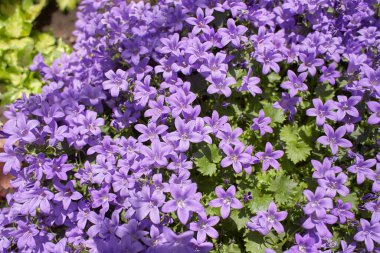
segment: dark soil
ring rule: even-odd
[[[57,5],[55,1],[49,1],[48,6],[42,10],[42,12],[36,21],[35,26],[37,29],[43,32],[49,32],[53,34],[57,38],[62,38],[64,42],[70,45],[73,45],[75,41],[75,37],[72,34],[75,28],[76,14],[76,10],[63,12],[59,10]]]

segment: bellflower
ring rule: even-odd
[[[240,201],[236,198],[235,199],[236,190],[235,186],[231,185],[227,190],[228,191],[225,191],[219,186],[215,188],[215,192],[218,198],[214,199],[209,202],[209,205],[213,207],[221,207],[221,208],[220,212],[223,219],[225,219],[229,216],[231,208],[238,209],[244,208]]]
[[[349,140],[342,138],[345,134],[347,129],[343,126],[334,131],[334,130],[330,125],[326,124],[323,127],[324,131],[326,135],[318,138],[317,141],[322,144],[325,145],[329,145],[332,151],[332,154],[336,154],[339,146],[342,147],[347,148],[352,147],[352,143]]]
[[[364,219],[360,219],[360,226],[357,233],[355,234],[354,239],[355,240],[361,242],[359,241],[364,241],[365,243],[366,248],[369,252],[373,251],[374,247],[374,240],[376,243],[380,243],[380,224],[377,220],[373,220],[372,218],[371,222],[368,221]]]
[[[276,170],[278,170],[280,165],[277,160],[283,156],[284,152],[280,150],[274,151],[273,152],[273,147],[271,143],[269,142],[267,142],[265,147],[265,151],[256,153],[255,155],[258,159],[262,161],[262,170],[265,171],[270,167],[272,167]]]
[[[173,199],[165,203],[162,208],[162,211],[168,213],[172,212],[177,211],[177,215],[182,224],[186,224],[191,216],[191,212],[199,212],[203,211],[203,207],[196,198],[196,184],[190,184],[183,187],[174,184],[170,186],[170,192]]]
[[[264,137],[265,133],[273,133],[273,130],[269,125],[271,122],[272,121],[270,117],[265,117],[265,114],[263,110],[260,110],[259,113],[258,117],[253,119],[253,123],[251,127],[252,130],[260,130],[260,135]]]

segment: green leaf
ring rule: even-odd
[[[315,92],[318,97],[323,100],[326,101],[333,98],[334,96],[334,89],[330,84],[322,83],[317,83],[316,85]]]
[[[298,137],[294,129],[291,125],[286,125],[282,127],[280,131],[280,139],[286,143],[299,140],[298,139]]]
[[[285,116],[282,110],[274,108],[272,104],[268,102],[262,102],[263,106],[263,110],[264,110],[266,116],[271,118],[273,123],[281,123],[285,121]]]
[[[230,217],[235,223],[238,229],[239,230],[240,230],[246,227],[246,223],[249,221],[250,217],[249,212],[248,214],[244,208],[243,209],[235,210],[237,209],[232,210],[231,213]]]
[[[212,145],[202,146],[200,150],[196,151],[194,155],[195,159],[194,162],[197,167],[197,169],[202,175],[207,176],[211,176],[215,173],[217,169],[216,164],[218,164],[220,161],[222,157],[219,153],[219,148],[214,144],[210,144]]]
[[[297,140],[299,141],[293,141],[286,143],[285,150],[287,157],[295,164],[299,162],[304,161],[308,158],[312,149],[305,143],[305,142]]]
[[[231,243],[233,244],[227,244],[221,245],[223,246],[216,251],[214,252],[223,253],[237,253],[241,252],[241,249],[240,249],[238,244],[237,244]]]
[[[256,232],[251,232],[247,234],[247,235],[244,239],[245,246],[246,250],[246,252],[255,253],[264,253],[267,247],[265,246],[265,242],[262,235],[255,231]]]
[[[282,204],[287,202],[291,199],[292,199],[294,195],[298,190],[297,183],[284,174],[281,173],[274,179],[270,185],[269,184],[268,190],[272,192],[274,196],[276,203]]]
[[[304,161],[308,158],[312,149],[304,140],[309,140],[308,136],[311,135],[311,126],[298,128],[297,126],[287,125],[280,130],[280,138],[285,144],[285,151],[288,158],[295,164],[299,162]],[[300,135],[303,137],[301,139]]]
[[[269,194],[263,193],[265,194],[260,193],[260,190],[258,189],[254,189],[256,190],[252,191],[252,197],[251,204],[252,202],[250,209],[253,213],[257,213],[259,211],[263,211],[267,210],[268,207],[270,202],[273,201],[273,197]]]
[[[59,8],[61,11],[68,10],[73,10],[76,6],[78,2],[78,0],[57,0],[57,5],[58,3]]]

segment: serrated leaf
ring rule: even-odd
[[[266,116],[271,118],[273,124],[274,123],[281,123],[285,121],[285,116],[282,110],[274,108],[272,104],[267,102],[263,102],[263,109],[265,113]]]
[[[280,203],[280,204],[288,202],[293,196],[297,191],[297,183],[287,176],[283,174],[279,174],[272,182],[267,189],[272,192],[275,199],[276,203]]]
[[[236,253],[234,252],[238,253],[241,252],[241,248],[240,250],[239,245],[232,243],[233,244],[221,245],[223,246],[216,251],[216,252],[221,253]]]
[[[280,131],[280,139],[286,143],[293,141],[297,141],[298,137],[293,127],[289,125],[286,125],[282,127]]]
[[[281,140],[285,143],[285,152],[288,158],[295,164],[299,162],[304,161],[308,158],[312,149],[304,140],[309,140],[308,136],[311,135],[311,130],[312,130],[311,126],[304,126],[300,128],[296,126],[286,125],[280,131],[280,136]]]
[[[270,202],[274,200],[273,199],[271,195],[265,193],[263,194],[262,195],[258,189],[252,192],[252,197],[250,210],[254,213],[256,213],[259,211],[263,211],[267,210],[268,207]]]
[[[238,229],[238,230],[242,229],[246,227],[246,223],[248,222],[250,217],[248,213],[247,213],[245,209],[241,209],[237,210],[235,209],[231,211],[231,213],[230,218],[234,221]]]
[[[330,84],[322,83],[317,83],[315,90],[316,95],[321,99],[325,101],[326,101],[333,98],[334,96],[334,89]]]
[[[244,239],[245,246],[246,250],[246,252],[255,253],[264,253],[267,247],[265,246],[265,242],[262,235],[257,232],[251,232],[247,234],[247,235]]]
[[[215,164],[211,163],[205,158],[202,158],[198,160],[194,163],[197,165],[197,169],[202,175],[207,176],[212,176],[217,170],[217,168]]]
[[[293,141],[286,143],[285,148],[285,152],[288,158],[295,164],[299,162],[304,161],[308,158],[312,149],[304,142],[299,140],[297,141]]]
[[[201,149],[194,154],[195,159],[194,162],[197,167],[197,169],[201,174],[205,176],[209,176],[213,175],[216,171],[217,170],[216,163],[217,165],[220,161],[222,157],[219,153],[219,149],[215,144],[211,144],[206,146],[202,146]]]

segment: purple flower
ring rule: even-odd
[[[284,232],[284,228],[280,221],[284,221],[287,216],[287,212],[283,211],[277,212],[277,207],[274,202],[271,202],[268,207],[268,211],[264,212],[263,211],[259,211],[255,217],[251,218],[251,222],[248,222],[247,225],[248,228],[253,231],[257,230],[259,232],[264,235],[268,234],[271,229],[273,228],[275,229],[277,233],[282,233]]]
[[[284,152],[280,150],[274,151],[273,152],[273,147],[271,143],[269,142],[267,142],[265,147],[265,151],[256,153],[255,155],[258,159],[262,161],[262,170],[265,171],[271,166],[272,167],[276,170],[278,170],[280,165],[277,160],[283,156]]]
[[[122,91],[127,91],[129,86],[129,84],[127,81],[128,76],[127,72],[124,71],[120,69],[119,68],[116,72],[116,73],[112,70],[110,70],[104,74],[109,79],[105,81],[104,81],[102,85],[104,90],[110,90],[111,96],[114,97],[118,97],[121,90]]]
[[[97,113],[93,111],[87,110],[84,115],[82,114],[78,115],[77,121],[79,125],[78,129],[80,130],[81,134],[87,134],[89,133],[94,135],[98,135],[101,133],[101,129],[99,127],[104,125],[105,122],[103,118],[97,118]]]
[[[320,161],[315,160],[311,160],[311,162],[315,170],[312,176],[313,178],[317,178],[317,179],[325,177],[326,173],[330,172],[337,173],[341,172],[342,170],[340,167],[336,166],[332,166],[332,163],[330,159],[328,158],[324,158],[323,163],[318,162]]]
[[[326,135],[318,138],[317,141],[322,144],[325,145],[329,145],[332,151],[332,154],[336,154],[339,146],[342,147],[347,148],[352,147],[352,143],[349,140],[342,138],[345,134],[347,129],[343,126],[339,127],[335,132],[334,130],[330,125],[326,124],[323,127],[324,131]]]
[[[206,57],[206,61],[202,66],[201,64],[200,71],[201,73],[208,76],[209,75],[213,78],[220,79],[224,78],[227,72],[228,67],[226,63],[224,63],[226,59],[226,54],[222,53],[219,53],[215,54],[209,53]]]
[[[335,85],[335,80],[341,76],[339,71],[336,71],[336,65],[337,64],[333,63],[328,66],[329,67],[323,66],[322,66],[321,70],[322,74],[319,78],[319,81],[322,82],[326,82],[326,81],[332,85]]]
[[[366,178],[373,178],[374,173],[372,169],[371,168],[376,165],[376,160],[374,159],[370,159],[366,160],[361,156],[360,155],[355,157],[355,163],[346,169],[348,170],[348,171],[357,175],[357,184],[362,184]]]
[[[187,23],[194,26],[192,32],[193,34],[197,34],[202,31],[205,32],[205,31],[208,27],[208,24],[214,20],[215,18],[212,16],[206,11],[206,16],[201,8],[197,8],[196,14],[196,18],[194,17],[188,17],[186,20]]]
[[[368,119],[368,124],[370,124],[375,125],[380,123],[380,103],[374,101],[370,101],[368,102],[367,103],[368,109],[373,113]]]
[[[249,68],[247,75],[242,78],[241,87],[239,87],[239,91],[248,91],[253,95],[251,96],[256,96],[256,94],[262,94],[262,92],[261,88],[256,84],[260,83],[260,78],[254,76],[250,77],[252,73],[252,68]]]
[[[274,51],[270,49],[267,50],[265,48],[262,52],[259,51],[257,56],[255,60],[263,64],[262,73],[263,74],[265,75],[269,73],[271,69],[276,73],[279,73],[280,71],[280,66],[276,63],[283,60],[283,58],[280,54],[272,52]]]
[[[229,216],[231,208],[238,209],[244,208],[242,204],[238,199],[234,197],[236,192],[236,189],[234,185],[232,185],[226,190],[228,191],[224,191],[222,187],[219,186],[215,188],[215,192],[218,198],[210,201],[209,205],[213,207],[221,207],[221,208],[220,212],[223,219],[225,219]]]
[[[312,253],[318,253],[317,246],[315,239],[307,234],[303,236],[299,235],[301,234],[296,234],[295,237],[296,243],[297,245],[291,247],[289,251],[289,253],[305,253],[303,252]]]
[[[333,202],[331,198],[332,197],[327,196],[327,194],[326,189],[319,187],[318,186],[314,194],[311,190],[304,190],[304,194],[308,202],[304,208],[303,209],[305,214],[310,215],[314,213],[315,213],[317,217],[324,217],[326,214],[326,209],[332,209],[333,207]]]
[[[374,247],[374,240],[376,243],[380,243],[380,223],[376,220],[371,220],[371,223],[364,219],[360,219],[360,226],[358,230],[358,233],[355,234],[354,239],[355,240],[361,242],[359,241],[364,241],[365,243],[366,248],[369,252],[373,251]]]
[[[249,164],[251,161],[251,156],[243,151],[244,151],[244,144],[240,143],[237,143],[233,149],[230,145],[225,145],[222,147],[223,151],[227,156],[221,162],[221,166],[224,168],[229,166],[232,164],[233,168],[236,173],[240,173],[241,172],[243,167],[242,164]]]
[[[337,96],[338,100],[338,102],[336,102],[334,108],[338,110],[336,112],[337,118],[340,122],[346,115],[347,114],[354,117],[358,117],[359,116],[359,112],[358,111],[354,106],[360,102],[361,98],[360,96],[352,96],[349,98],[348,98],[345,96]]]
[[[42,117],[45,123],[48,124],[52,122],[53,120],[57,120],[63,118],[65,115],[60,106],[56,104],[50,106],[49,103],[45,102],[46,103],[42,103],[41,108],[39,108],[37,109],[32,112],[34,115]]]
[[[316,121],[317,125],[321,125],[325,124],[326,118],[333,120],[335,120],[335,115],[332,111],[333,107],[333,101],[329,100],[324,104],[323,103],[320,99],[313,99],[312,102],[315,108],[311,108],[306,111],[307,116],[316,116]]]
[[[39,233],[39,231],[34,224],[29,224],[22,221],[18,221],[17,224],[17,229],[9,233],[17,240],[17,245],[18,249],[25,249],[23,248],[35,249],[36,247],[36,242],[37,236]]]
[[[375,173],[371,173],[367,175],[370,180],[374,181],[372,187],[372,192],[376,193],[380,191],[380,164],[379,161],[376,165],[376,169]],[[1,157],[1,153],[0,155]]]
[[[144,186],[141,191],[136,193],[136,197],[129,200],[133,207],[136,211],[136,216],[138,220],[142,220],[149,215],[150,220],[155,224],[160,224],[160,219],[159,208],[164,204],[165,200],[165,196],[162,192],[156,191],[151,187],[147,186]]]
[[[180,185],[172,184],[170,186],[170,193],[173,198],[165,203],[162,207],[162,211],[166,213],[177,211],[177,215],[181,223],[186,224],[191,216],[191,212],[203,212],[203,208],[202,204],[200,204],[196,193],[197,189],[196,184],[192,183],[182,187],[178,186]]]
[[[164,143],[161,143],[158,139],[154,139],[151,144],[151,148],[150,148],[146,146],[141,146],[140,150],[141,152],[145,157],[142,162],[142,164],[147,165],[153,165],[157,167],[161,167],[166,166],[168,162],[166,156],[167,155],[172,151],[172,147],[171,146]]]
[[[168,54],[171,53],[176,56],[180,56],[181,50],[182,49],[183,49],[185,44],[183,41],[179,41],[179,35],[180,34],[176,33],[166,38],[161,38],[160,41],[161,41],[163,45],[160,47],[159,51],[164,54]]]
[[[331,210],[331,214],[335,215],[335,216],[339,217],[339,222],[342,224],[346,223],[346,220],[349,219],[354,219],[355,217],[355,216],[352,212],[348,211],[351,210],[352,206],[353,205],[349,202],[343,203],[344,202],[340,199],[337,199],[337,204],[335,208]]]
[[[265,114],[263,110],[260,110],[259,113],[258,117],[253,119],[253,123],[251,127],[252,130],[260,130],[260,135],[264,137],[265,133],[273,133],[273,129],[268,125],[271,123],[271,118],[269,117],[265,117]]]
[[[338,253],[353,253],[356,248],[356,247],[355,243],[348,245],[347,246],[347,242],[343,240],[341,240],[341,243],[342,251],[338,251]]]
[[[229,117],[225,116],[219,117],[219,116],[218,112],[214,110],[211,118],[209,117],[204,117],[204,119],[205,123],[209,125],[212,129],[213,133],[216,134],[221,128],[226,122],[227,124],[228,118]]]
[[[16,117],[16,118],[10,120],[5,123],[2,129],[3,132],[10,135],[7,139],[6,141],[7,145],[11,145],[20,140],[25,141],[23,142],[29,143],[33,142],[36,140],[36,136],[34,135],[32,131],[38,126],[39,126],[39,122],[36,120],[28,120],[23,113],[18,113]]]
[[[335,224],[337,221],[337,217],[333,216],[335,215],[325,214],[324,216],[320,217],[316,216],[316,214],[313,214],[310,216],[303,222],[302,227],[306,229],[313,229],[315,228],[320,237],[330,238],[334,236],[332,234],[329,230],[327,226],[329,224]]]
[[[214,226],[219,222],[220,218],[217,216],[213,216],[209,218],[208,219],[205,213],[200,213],[198,216],[198,222],[193,222],[189,224],[189,228],[193,231],[197,231],[197,241],[200,242],[204,242],[206,239],[206,235],[210,236],[212,238],[217,239],[219,235],[217,231],[212,227]]]
[[[3,166],[3,172],[6,176],[11,170],[18,171],[21,169],[21,163],[23,160],[23,153],[21,149],[16,147],[14,147],[11,145],[5,144],[3,148],[4,148],[5,153],[0,153],[0,162],[6,163]]]
[[[290,96],[295,96],[298,92],[299,91],[306,91],[308,90],[308,86],[303,82],[305,81],[307,77],[307,73],[306,72],[302,73],[297,77],[297,76],[292,70],[288,70],[287,75],[289,79],[289,81],[287,81],[281,84],[281,87],[284,89],[288,89],[289,91]]]
[[[378,198],[375,203],[375,201],[368,202],[364,205],[367,210],[371,212],[372,212],[372,219],[376,220],[380,220],[380,198]]]
[[[139,124],[135,125],[135,129],[142,134],[138,137],[138,141],[141,142],[145,142],[149,140],[151,141],[155,139],[158,139],[158,136],[164,133],[168,128],[168,126],[162,125],[157,126],[156,123],[151,122],[150,121],[146,127],[144,124]]]
[[[156,97],[157,91],[155,87],[150,86],[151,78],[151,76],[149,75],[145,76],[145,77],[143,82],[139,81],[136,81],[134,89],[134,99],[137,100],[139,105],[144,106],[150,101]]]
[[[302,62],[299,66],[297,70],[299,72],[301,72],[308,71],[312,77],[313,76],[316,74],[316,67],[319,67],[323,65],[324,63],[325,62],[321,59],[316,58],[316,56],[315,52],[307,54],[301,53],[300,52],[299,57]]]
[[[179,141],[179,146],[177,147],[177,151],[184,152],[188,150],[190,146],[190,142],[194,143],[198,143],[202,141],[203,140],[202,135],[194,131],[195,123],[194,119],[186,123],[185,122],[185,121],[178,117],[175,119],[175,123],[176,131],[168,134],[167,138],[171,141]]]
[[[60,182],[56,181],[54,182],[54,186],[59,192],[55,194],[54,200],[61,202],[63,205],[64,210],[67,210],[72,202],[72,201],[76,201],[82,199],[83,195],[74,189],[74,185],[75,181],[71,180],[72,181],[68,181],[66,185],[62,185]]]
[[[226,97],[230,97],[231,95],[231,89],[228,87],[236,83],[236,80],[232,77],[228,77],[226,78],[211,78],[211,85],[208,86],[207,90],[208,94],[222,94],[226,96]]]
[[[178,235],[173,232],[170,228],[164,227],[163,230],[163,235],[166,241],[164,244],[158,246],[158,251],[155,252],[165,252],[169,251],[170,252],[193,253],[194,251],[191,246],[191,241],[193,237],[194,232],[191,231],[187,231],[183,233]]]
[[[231,42],[234,47],[239,48],[240,46],[241,41],[246,42],[247,38],[243,35],[248,29],[248,28],[242,25],[240,25],[236,26],[235,21],[231,18],[227,20],[227,28],[220,28],[217,33],[220,33],[222,38],[221,42],[223,46],[225,46],[229,43]]]
[[[43,131],[50,134],[49,143],[50,146],[55,146],[58,142],[62,142],[64,140],[66,131],[67,133],[68,128],[66,125],[60,126],[58,128],[58,123],[57,125],[56,121],[53,121],[48,125],[44,126]]]
[[[322,188],[326,189],[326,196],[331,197],[335,197],[337,192],[338,193],[342,196],[346,196],[349,194],[349,190],[344,184],[347,180],[347,175],[343,173],[344,172],[338,174],[338,176],[336,176],[334,172],[330,171],[327,171],[323,179],[318,179],[318,183]]]
[[[117,195],[112,193],[110,193],[110,187],[107,185],[97,190],[92,190],[91,193],[92,207],[95,208],[102,207],[101,212],[104,213],[108,211],[109,209],[110,204],[116,199]]]
[[[243,130],[241,128],[237,128],[233,130],[228,122],[221,127],[219,132],[217,132],[216,137],[222,140],[221,141],[219,144],[220,149],[221,148],[225,145],[227,145],[234,144],[235,145],[239,143],[238,137],[243,133]]]
[[[58,158],[55,158],[46,162],[43,167],[43,171],[46,175],[47,180],[48,179],[52,179],[56,177],[62,180],[67,180],[67,178],[68,178],[66,173],[72,170],[75,167],[71,164],[66,164],[68,157],[67,155],[63,155]]]
[[[295,97],[290,96],[290,94],[288,93],[284,93],[283,91],[280,101],[275,102],[273,105],[274,108],[278,109],[282,109],[285,114],[288,110],[289,111],[291,117],[292,116],[296,113],[297,110],[296,107],[300,102],[301,101],[299,97],[295,96]]]

